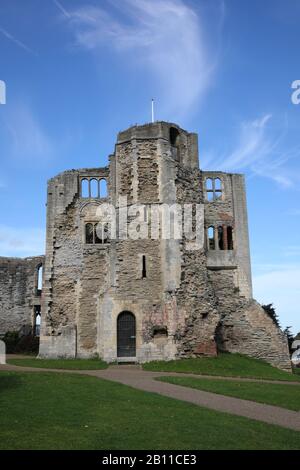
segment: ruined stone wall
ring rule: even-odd
[[[0,257],[0,336],[5,334],[8,331],[16,331],[28,334],[34,325],[34,305],[40,305],[40,297],[37,290],[38,284],[38,267],[42,265],[44,261],[44,256],[39,256],[30,258],[10,258]]]
[[[218,307],[220,314],[220,320],[216,332],[216,339],[219,351],[225,351],[233,353],[241,353],[255,358],[262,359],[279,368],[289,371],[291,370],[287,340],[286,336],[281,331],[258,303],[252,299],[250,300],[240,296],[239,291],[235,286],[234,277],[234,271],[230,270],[217,271],[210,271],[209,275],[215,291],[218,301]]]
[[[198,153],[197,136],[181,130],[175,124],[155,123],[149,125],[133,127],[119,134],[114,155],[110,156],[110,167],[67,171],[49,181],[48,188],[46,253],[42,313],[42,330],[40,356],[92,357],[97,354],[108,362],[117,360],[117,318],[122,311],[131,311],[136,319],[136,357],[139,362],[216,354],[218,350],[240,352],[264,359],[287,370],[289,361],[285,338],[252,299],[251,276],[245,189],[243,176],[216,172],[201,172],[198,167]],[[203,244],[196,245],[184,235],[182,239],[167,239],[162,236],[161,227],[157,239],[130,239],[119,233],[120,240],[110,239],[107,244],[85,244],[85,225],[99,222],[99,209],[107,202],[114,204],[119,220],[126,204],[129,212],[126,233],[137,214],[137,204],[147,204],[147,210],[140,216],[141,230],[151,223],[150,205],[161,207],[165,204],[200,204],[204,211],[200,233]],[[210,225],[233,227],[233,250],[209,250],[206,234]],[[82,197],[80,188],[82,179],[105,178],[108,184],[107,197]],[[207,201],[205,183],[208,177],[222,179],[222,197],[214,201]],[[144,256],[146,261],[146,277],[142,271]],[[174,142],[170,141],[170,126],[173,130]]]
[[[97,169],[86,169],[62,173],[48,182],[47,231],[47,242],[44,285],[43,307],[42,312],[43,316],[40,353],[41,357],[54,357],[58,354],[68,357],[89,357],[97,354],[97,316],[98,298],[103,288],[106,284],[107,274],[107,258],[106,249],[99,245],[85,245],[85,223],[97,222],[97,209],[100,203],[99,198],[86,198],[81,195],[81,180],[89,178],[108,179],[108,169]]]
[[[202,175],[204,191],[205,217],[205,227],[207,235],[207,230],[210,226],[219,227],[230,226],[233,230],[233,250],[220,250],[216,241],[215,250],[208,250],[207,255],[207,262],[208,268],[216,269],[229,268],[237,268],[235,281],[240,290],[240,294],[248,299],[252,298],[252,292],[251,271],[249,241],[245,185],[243,175],[235,174],[228,174],[220,172],[203,172]],[[207,201],[206,182],[209,177],[210,179],[219,178],[222,183],[222,193],[221,197],[213,201]]]
[[[210,355],[216,355],[217,351],[214,335],[219,319],[219,313],[217,309],[215,296],[208,277],[206,266],[207,262],[206,257],[206,247],[205,242],[200,249],[192,249],[184,234],[181,246],[182,251],[181,272],[180,286],[176,291],[177,303],[185,318],[184,328],[178,328],[176,334],[176,338],[178,345],[178,357],[194,357],[201,354]],[[176,181],[177,200],[180,205],[193,203],[198,204],[203,204],[203,185],[200,170],[189,170],[178,166]],[[204,232],[204,226],[203,225],[202,230]],[[204,233],[202,235],[204,240]]]

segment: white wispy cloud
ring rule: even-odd
[[[64,7],[58,0],[53,0],[53,2],[63,14],[65,16],[68,18],[70,18],[70,14],[69,13]]]
[[[0,252],[1,256],[22,257],[32,256],[44,254],[45,250],[45,230],[38,228],[18,228],[0,225]]]
[[[5,29],[1,27],[0,28],[0,33],[9,40],[11,41],[19,47],[31,54],[36,55],[36,53],[29,47],[23,42],[18,39],[10,33]]]
[[[253,276],[253,284],[254,296],[260,303],[265,304],[273,303],[279,316],[282,326],[292,326],[292,330],[295,334],[300,331],[300,317],[299,313],[300,297],[300,286],[299,282],[300,274],[300,267],[295,265],[293,266],[278,265],[267,271]]]
[[[44,129],[40,121],[31,108],[31,107],[23,103],[21,104],[12,105],[6,114],[3,123],[2,133],[6,130],[7,141],[8,145],[8,150],[13,158],[25,163],[42,163],[50,159],[55,154],[53,142]]]
[[[300,145],[291,148],[286,144],[285,139],[288,127],[286,121],[281,124],[282,131],[274,137],[275,134],[268,128],[273,118],[272,114],[265,114],[260,117],[253,120],[241,122],[237,133],[236,142],[231,151],[218,154],[214,151],[208,151],[204,157],[203,161],[206,168],[210,166],[219,170],[232,172],[247,171],[253,175],[257,175],[271,179],[285,188],[293,187],[299,179],[300,173],[293,171],[287,163],[300,157]]]
[[[146,67],[161,94],[160,109],[165,118],[177,119],[191,111],[195,111],[208,89],[217,63],[216,54],[212,54],[213,44],[209,48],[200,14],[191,5],[181,0],[124,0],[120,2],[110,0],[110,11],[101,6],[86,5],[80,8],[66,11],[60,2],[55,1],[72,28],[75,35],[77,44],[89,50],[97,50],[103,47],[108,47],[121,54],[133,58],[136,65]],[[224,3],[219,1],[218,22],[221,26],[224,15]]]

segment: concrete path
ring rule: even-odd
[[[198,377],[190,374],[181,374],[162,372],[151,372],[145,371],[139,366],[130,365],[112,366],[105,370],[82,371],[76,370],[72,371],[22,367],[10,365],[0,366],[0,370],[28,371],[29,372],[46,372],[53,371],[63,373],[77,373],[96,377],[121,383],[128,386],[144,391],[155,393],[172,398],[184,401],[207,408],[236,415],[295,430],[300,432],[300,413],[275,406],[257,403],[252,401],[235,398],[190,388],[158,381],[154,379],[163,376],[189,376]],[[286,384],[293,385],[300,385],[296,383],[285,382]],[[274,381],[264,381],[267,382],[274,383]],[[263,382],[257,379],[256,382]],[[239,380],[237,377],[233,380]],[[211,376],[208,378],[215,378]]]

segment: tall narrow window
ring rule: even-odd
[[[213,184],[213,180],[211,178],[207,178],[206,181],[206,188],[207,200],[209,201],[213,201],[214,197]]]
[[[103,198],[107,197],[107,183],[105,179],[101,179],[100,182],[100,197]]]
[[[90,196],[89,189],[89,180],[87,179],[82,179],[81,182],[81,197],[84,198],[88,198]]]
[[[178,129],[171,127],[169,133],[170,143],[173,148],[172,151],[175,160],[180,161],[180,135]]]
[[[103,242],[103,224],[99,223],[96,223],[94,227],[95,244],[102,244]]]
[[[224,227],[220,226],[218,228],[218,242],[219,248],[220,250],[224,250],[224,237],[223,228]]]
[[[90,180],[90,196],[93,198],[98,198],[99,196],[99,183],[97,179],[94,178]]]
[[[215,250],[215,244],[214,231],[214,227],[212,226],[210,227],[209,227],[207,231],[208,241],[208,246],[209,250]]]
[[[228,250],[233,250],[233,231],[232,227],[228,226],[227,229],[227,236]]]
[[[93,224],[89,223],[85,225],[85,240],[86,244],[93,244],[94,242],[94,231]]]
[[[220,179],[221,178],[215,178],[214,181],[214,199],[220,199],[222,196],[222,183]]]
[[[37,277],[37,290],[40,291],[42,290],[42,286],[43,272],[43,267],[41,264],[38,268]]]
[[[34,331],[34,335],[38,337],[40,336],[40,329],[41,321],[40,308],[41,307],[37,306],[35,312],[35,320]]]
[[[146,278],[147,277],[146,266],[146,257],[144,254],[142,257],[142,278]]]

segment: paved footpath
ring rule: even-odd
[[[166,376],[177,376],[181,377],[188,376],[197,377],[196,375],[176,373],[144,371],[140,366],[129,365],[111,366],[107,369],[103,370],[83,371],[75,370],[71,371],[61,370],[22,367],[10,365],[0,365],[0,370],[8,370],[34,372],[46,372],[53,371],[63,373],[77,373],[92,376],[117,382],[141,390],[158,394],[215,410],[249,418],[271,424],[280,426],[294,430],[300,431],[300,412],[293,411],[278,407],[226,396],[181,386],[155,380],[155,378]],[[252,380],[251,381],[282,384],[283,382]],[[286,384],[299,386],[299,383],[284,382]],[[242,380],[235,377],[234,380]],[[208,378],[216,378],[211,376]]]

